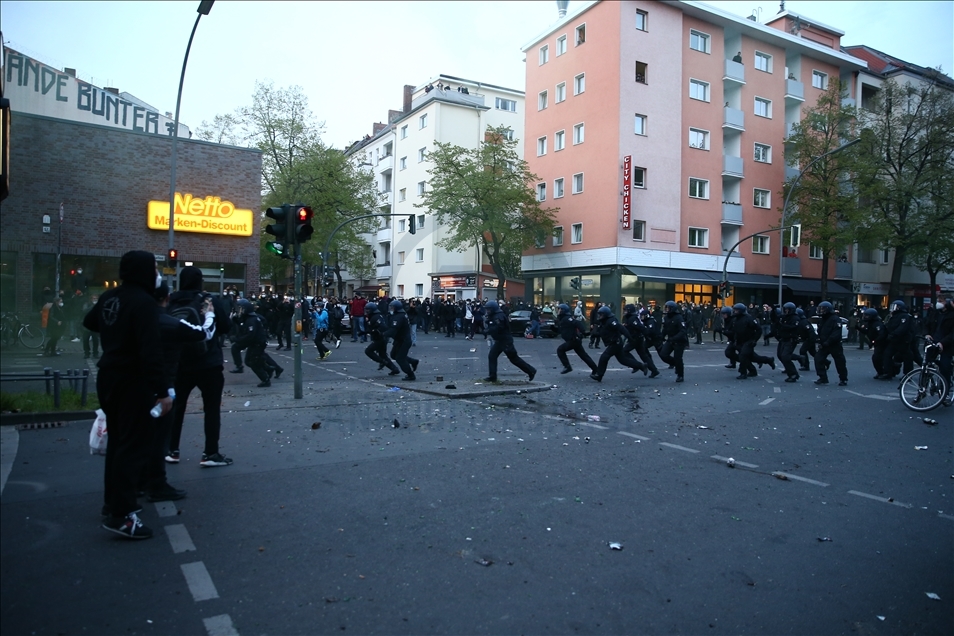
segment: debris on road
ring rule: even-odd
[[[244,404],[245,408],[246,407],[250,406],[251,402],[250,401],[246,401]]]
[[[474,562],[481,566],[488,567],[493,564],[493,561],[487,559],[479,558],[481,559],[476,559]]]
[[[400,387],[394,386],[395,387],[390,387],[388,390],[388,392],[398,392],[401,390]]]
[[[729,457],[726,462],[727,466],[731,468],[734,468],[736,464],[734,458]]]
[[[931,592],[927,592],[926,594],[928,598],[939,601],[942,599],[935,593]]]
[[[938,423],[937,421],[931,418],[924,417],[923,421],[924,423],[930,425],[937,425]]]
[[[320,429],[321,425],[321,422],[315,422],[311,424],[311,429],[314,430]]]
[[[772,477],[773,476],[780,480],[786,481],[789,480],[788,476],[782,473],[776,472],[772,473]]]
[[[928,446],[915,446],[914,449],[917,450],[927,450],[928,448]]]
[[[445,386],[445,390],[446,389],[452,390],[457,389],[456,385],[452,383]]]
[[[400,428],[401,426],[400,422],[395,418],[392,423],[392,427],[396,429]]]
[[[617,542],[609,542],[608,545],[611,550],[615,550],[619,551],[623,550],[623,547],[621,543]]]
[[[817,537],[817,540],[820,542],[832,542],[833,540],[829,537]]]
[[[587,415],[587,420],[593,422],[597,422],[601,421],[599,415],[589,415],[588,417]]]

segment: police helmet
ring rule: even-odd
[[[570,307],[566,304],[559,304],[558,307],[558,315],[569,315],[571,312]]]
[[[800,308],[797,308],[795,312],[798,317],[804,317],[805,315],[805,313],[803,309],[799,307]]]
[[[252,313],[253,309],[253,305],[248,299],[242,298],[236,302],[237,313],[242,314],[247,314]]]
[[[896,300],[891,303],[890,310],[893,313],[897,311],[907,311],[906,304],[901,300]]]
[[[631,304],[626,304],[624,308],[624,314],[628,315],[636,313],[636,308],[635,304],[629,303]]]
[[[647,308],[643,308],[639,310],[639,315],[641,318],[645,318],[649,316],[650,316],[650,312]]]
[[[784,314],[789,315],[794,313],[796,309],[795,303],[790,302],[786,302],[782,308]]]
[[[724,315],[730,315],[732,312],[732,308],[728,306],[724,306],[720,309],[720,313]]]
[[[864,319],[867,321],[873,320],[879,318],[879,315],[876,309],[872,308],[866,308],[863,313]]]
[[[742,303],[737,303],[733,306],[732,310],[736,312],[745,313],[746,311],[746,306]]]
[[[826,315],[830,313],[833,312],[834,308],[832,304],[828,301],[822,301],[817,308],[819,314]]]
[[[402,301],[398,299],[395,299],[390,302],[388,306],[392,313],[399,310],[403,310],[403,305]]]
[[[484,309],[489,313],[497,313],[500,309],[499,305],[496,301],[492,300],[485,303]]]
[[[365,315],[372,315],[379,312],[378,306],[376,302],[367,302],[364,311]]]
[[[665,309],[666,313],[675,313],[679,310],[678,304],[674,301],[670,300],[665,303]]]
[[[612,310],[607,306],[603,306],[599,308],[597,313],[600,320],[605,320],[612,316]]]

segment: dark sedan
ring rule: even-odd
[[[530,315],[532,313],[528,310],[518,310],[510,313],[511,333],[516,336],[524,336],[530,321]],[[540,313],[540,337],[552,337],[557,335],[553,328],[554,322],[551,314]]]

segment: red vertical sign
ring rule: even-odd
[[[632,156],[625,156],[623,160],[623,204],[622,221],[623,229],[629,230],[631,226],[631,198],[632,176],[632,169],[631,165],[632,161]]]

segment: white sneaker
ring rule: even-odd
[[[80,339],[77,337],[71,339],[71,342],[80,342]]]
[[[341,341],[340,339],[337,339],[335,344],[335,348],[338,349],[340,347]]]

